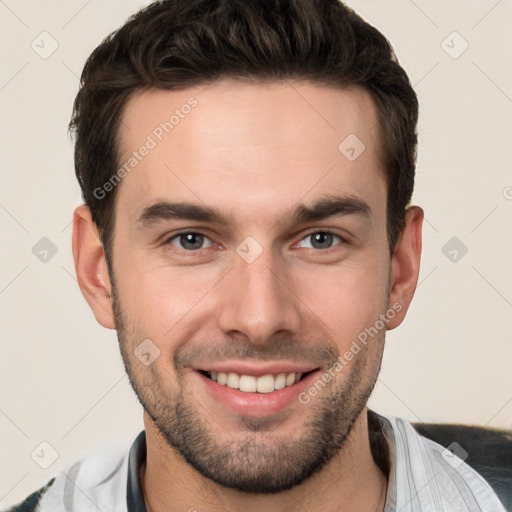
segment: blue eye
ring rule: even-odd
[[[211,246],[212,244],[211,240],[199,233],[191,232],[183,233],[174,236],[168,241],[173,245],[181,249],[188,251],[193,251],[205,248]]]
[[[339,236],[327,231],[316,231],[318,232],[311,233],[302,239],[299,245],[302,247],[311,248],[321,250],[329,249],[334,245],[343,241]]]

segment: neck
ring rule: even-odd
[[[235,511],[254,512],[264,509],[269,512],[338,511],[383,512],[387,487],[387,479],[375,463],[371,454],[368,433],[367,410],[364,409],[338,454],[334,457],[319,471],[301,484],[288,491],[267,495],[256,495],[243,493],[222,487],[201,475],[193,468],[171,447],[164,440],[151,420],[145,415],[144,420],[146,433],[147,453],[147,460],[141,479],[148,512],[170,512],[187,510],[208,511]]]

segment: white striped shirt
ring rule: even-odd
[[[498,497],[484,479],[475,471],[440,445],[418,434],[410,423],[402,419],[378,415],[372,411],[368,411],[371,426],[381,431],[380,442],[386,440],[389,454],[389,469],[388,486],[384,512],[506,512]],[[67,471],[60,473],[42,496],[37,512],[130,512],[146,512],[139,479],[139,470],[146,457],[145,432],[141,432],[130,449],[100,450],[71,466]]]
[[[411,424],[403,419],[392,417],[379,416],[390,453],[390,472],[388,482],[388,490],[384,512],[506,512],[499,499],[487,482],[467,464],[437,443],[419,435]]]

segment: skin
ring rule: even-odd
[[[178,91],[147,91],[132,98],[125,109],[120,135],[121,162],[125,162],[161,122],[193,96],[199,103],[118,185],[113,250],[113,289],[99,236],[88,209],[82,205],[74,213],[73,250],[79,285],[98,322],[109,330],[117,327],[122,354],[132,383],[146,409],[144,416],[148,453],[142,481],[148,509],[154,512],[195,509],[201,510],[291,511],[300,510],[355,510],[372,512],[383,509],[387,478],[374,463],[369,446],[365,404],[378,375],[386,331],[402,323],[416,288],[420,261],[423,211],[416,205],[407,209],[406,225],[391,257],[386,237],[386,188],[375,105],[369,94],[360,88],[340,90],[299,81],[253,84],[223,81],[207,86]],[[394,303],[402,308],[308,405],[295,401],[283,411],[263,416],[236,414],[214,398],[193,368],[224,360],[314,362],[320,374],[329,368],[337,356],[346,352],[359,333],[372,326]],[[228,469],[245,476],[252,460],[259,472],[290,471],[281,457],[271,457],[295,446],[305,460],[314,451],[315,419],[326,422],[337,410],[348,431],[338,432],[328,460],[311,474],[282,492],[251,494],[224,486],[193,466],[162,433],[163,416],[173,419],[172,432],[182,432],[185,426],[176,419],[170,404],[180,401],[195,425],[202,427],[201,438],[213,442],[231,456],[223,459]],[[222,222],[172,218],[144,224],[138,220],[147,206],[164,201],[207,206],[222,214]],[[309,208],[335,196],[358,200],[368,206],[367,213],[348,213],[315,220],[299,221],[291,216],[299,204]],[[132,352],[147,337],[160,349],[160,355],[150,366],[143,366]],[[337,147],[351,133],[365,143],[365,151],[354,161],[349,161]],[[183,231],[200,233],[208,237],[204,248],[186,251],[174,235]],[[235,250],[248,235],[256,240],[263,252],[249,264]],[[309,234],[328,230],[335,234],[330,248],[314,248]],[[246,453],[248,460],[237,460],[235,454]]]

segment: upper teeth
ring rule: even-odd
[[[301,379],[303,373],[282,373],[275,375],[269,374],[258,377],[247,375],[242,375],[232,372],[227,373],[221,372],[212,372],[208,372],[212,380],[216,381],[221,385],[226,385],[233,389],[238,389],[244,392],[250,392],[269,393],[292,385]]]

